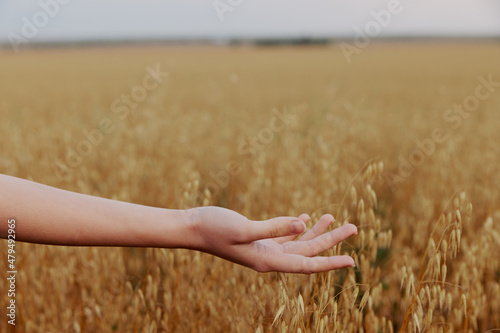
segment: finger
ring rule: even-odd
[[[270,271],[284,272],[289,273],[299,273],[308,274],[328,271],[348,267],[354,267],[354,261],[351,257],[347,256],[316,257],[311,258],[293,254],[285,254],[285,255],[274,257],[268,265]]]
[[[242,242],[249,242],[259,240],[261,239],[274,238],[293,235],[295,237],[306,230],[306,226],[302,219],[299,219],[295,217],[278,217],[264,221],[253,221],[247,224],[247,229],[242,236]]]
[[[310,220],[311,219],[309,215],[305,213],[301,214],[299,217],[302,221],[303,219],[303,222],[307,224]]]
[[[324,214],[318,221],[311,229],[298,239],[301,240],[309,240],[314,238],[322,234],[327,230],[331,223],[335,220],[333,216],[329,214]]]
[[[297,238],[297,234],[294,234],[292,235],[280,237],[274,239],[277,243],[281,244],[286,242],[291,241]],[[305,214],[301,214],[299,217],[303,222],[307,224],[310,220],[310,216],[309,215],[304,213]]]
[[[286,244],[285,249],[285,253],[290,253],[297,254],[305,256],[310,257],[317,255],[327,250],[336,245],[342,241],[353,235],[357,233],[357,227],[351,224],[348,224],[343,226],[329,232],[320,235],[311,240],[305,241],[300,240]]]

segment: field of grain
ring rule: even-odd
[[[353,255],[357,267],[308,276],[271,273],[261,274],[206,254],[184,250],[120,248],[79,248],[17,243],[17,332],[477,332],[500,330],[500,63],[500,45],[488,44],[372,44],[347,63],[338,45],[319,47],[174,47],[26,50],[18,54],[0,53],[0,173],[11,175],[82,193],[160,207],[175,208],[214,205],[230,208],[252,219],[309,213],[314,221],[326,212],[335,215],[334,227],[350,222],[358,225],[359,234],[328,252]],[[7,305],[6,264],[0,282],[2,314],[0,332],[12,330],[4,313]],[[1,257],[7,258],[6,241],[0,241]],[[155,78],[144,79],[154,71],[161,72]]]

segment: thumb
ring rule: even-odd
[[[279,217],[263,221],[253,221],[249,225],[250,230],[247,233],[249,241],[253,241],[261,239],[274,238],[292,235],[296,235],[300,234],[306,230],[306,226],[304,222],[300,219],[296,217]]]

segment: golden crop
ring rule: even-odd
[[[185,208],[201,205],[221,205],[255,219],[310,213],[314,221],[326,212],[336,216],[335,227],[348,221],[357,225],[360,233],[329,252],[354,256],[357,268],[310,275],[260,274],[209,255],[184,250],[120,248],[76,248],[17,243],[17,332],[395,332],[473,332],[500,329],[500,85],[500,45],[488,44],[372,44],[347,64],[338,46],[310,47],[174,47],[26,50],[18,54],[0,53],[0,172],[78,192],[160,207]],[[144,76],[157,66],[168,75],[154,88],[144,89]],[[5,309],[7,279],[0,278],[1,306]],[[6,317],[2,317],[0,331],[9,330]],[[2,242],[2,258],[7,258],[6,242]],[[489,78],[497,85],[483,86]]]

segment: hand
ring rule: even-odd
[[[306,230],[306,224],[311,218],[306,214],[302,214],[299,218],[293,217],[279,217],[264,221],[252,221],[233,211],[218,207],[198,207],[188,211],[190,222],[194,231],[196,240],[196,249],[251,268],[260,272],[274,271],[296,273],[314,273],[354,266],[354,260],[348,256],[314,257],[358,232],[356,226],[349,224],[325,233],[329,226],[334,220],[333,216],[329,214],[323,215],[315,225],[298,239],[293,240]]]

